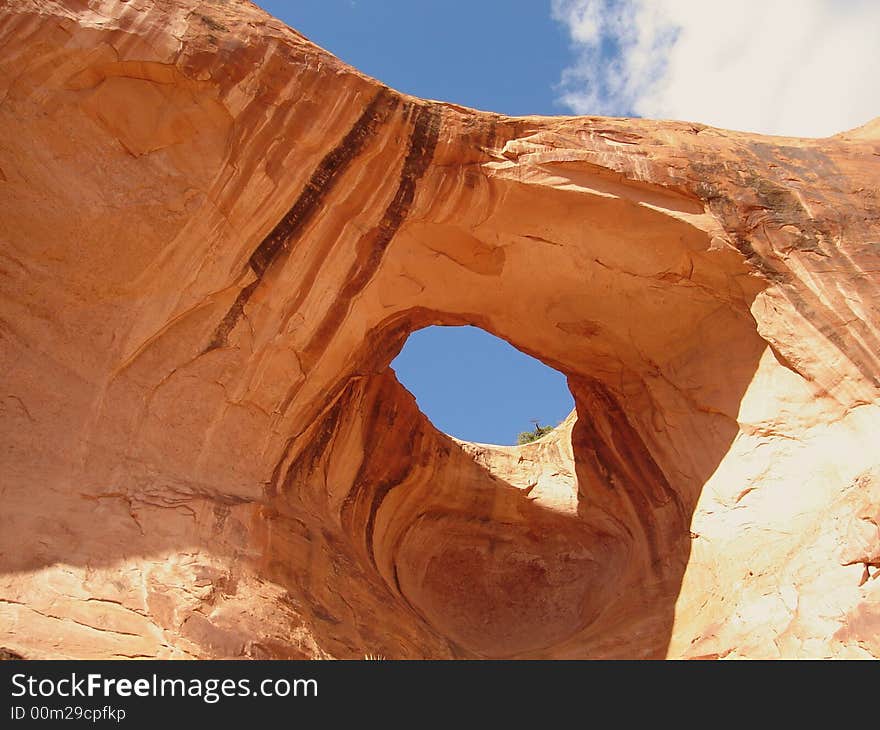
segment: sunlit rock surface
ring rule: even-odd
[[[759,136],[686,123],[582,117],[510,117],[404,96],[360,74],[254,6],[244,2],[11,0],[0,14],[0,648],[25,657],[527,657],[880,657],[880,522],[878,274],[880,267],[880,122],[821,141]],[[567,374],[577,411],[554,433],[523,448],[465,444],[436,431],[388,366],[410,332],[430,324],[475,324]]]

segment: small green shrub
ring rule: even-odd
[[[541,426],[539,422],[535,421],[535,429],[532,431],[528,431],[520,432],[517,438],[517,445],[522,445],[533,442],[554,430],[555,426]]]

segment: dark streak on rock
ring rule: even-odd
[[[269,481],[264,483],[264,495],[267,501],[272,501],[277,495],[281,472],[284,462],[288,458],[291,449],[297,437],[292,435],[286,442],[279,459],[273,469]]]
[[[366,396],[371,400],[369,411],[363,416],[363,429],[365,434],[364,457],[341,508],[342,525],[350,535],[355,536],[363,525],[363,538],[368,558],[373,566],[377,568],[373,540],[376,518],[379,509],[386,496],[396,487],[405,482],[413,467],[412,459],[396,460],[390,471],[386,455],[399,445],[402,435],[413,450],[418,451],[413,441],[419,437],[415,420],[410,424],[400,424],[394,398],[388,397],[384,387],[394,382],[389,376],[378,376],[381,380],[377,388]]]
[[[749,264],[769,282],[775,284],[797,313],[809,322],[872,383],[876,369],[876,355],[859,342],[859,337],[880,352],[880,342],[854,312],[851,322],[844,322],[838,314],[807,289],[799,292],[789,285],[794,276],[782,258],[757,251],[751,240],[766,227],[772,230],[789,225],[799,230],[795,250],[802,253],[812,253],[828,259],[835,268],[848,274],[848,279],[858,288],[860,271],[836,248],[834,231],[825,220],[819,221],[810,216],[791,187],[752,172],[735,176],[726,165],[691,162],[691,169],[700,181],[695,190],[729,231],[732,242]],[[802,179],[815,178],[818,171],[824,179],[840,176],[831,159],[819,151],[780,148],[797,162],[785,160],[779,149],[753,144],[749,151],[755,154],[754,170],[768,163],[784,166],[784,174]],[[846,301],[840,297],[841,312],[850,309]],[[724,180],[738,187],[735,191],[727,190]],[[812,379],[810,374],[796,371],[808,380]],[[851,333],[851,328],[858,332],[858,338]]]
[[[296,475],[301,472],[310,473],[323,455],[336,430],[342,413],[350,406],[355,390],[354,381],[348,379],[335,392],[333,398],[327,400],[322,412],[327,411],[311,434],[296,434],[288,439],[280,456],[272,471],[269,481],[264,484],[264,494],[267,501],[271,501],[290,491]],[[289,457],[294,443],[304,435],[308,440],[308,445],[300,454],[285,467],[285,463]]]
[[[243,289],[232,306],[214,332],[206,351],[225,346],[228,336],[242,315],[245,306],[270,267],[291,245],[301,234],[304,228],[321,208],[324,202],[344,173],[363,150],[367,143],[387,120],[398,104],[398,97],[385,86],[378,92],[340,143],[325,156],[312,174],[292,207],[257,247],[249,258],[249,265],[257,279]]]
[[[574,384],[578,399],[579,416],[572,435],[572,441],[576,458],[610,488],[624,492],[631,501],[635,512],[642,516],[641,523],[652,559],[659,559],[664,553],[656,527],[655,511],[671,503],[675,504],[678,516],[682,518],[681,530],[686,528],[685,510],[678,494],[670,484],[617,400],[607,387],[598,381],[580,379]]]
[[[245,305],[257,287],[259,279],[252,282],[241,290],[235,301],[214,331],[212,338],[205,352],[225,346],[227,342],[228,336],[243,314]]]
[[[308,443],[305,449],[287,468],[285,477],[278,490],[282,495],[288,493],[292,490],[294,477],[298,474],[308,475],[317,471],[317,465],[324,456],[328,446],[336,432],[342,414],[348,404],[353,389],[349,388],[344,390],[313,431],[307,435]]]
[[[357,245],[357,256],[345,279],[346,283],[320,324],[310,342],[304,350],[304,359],[312,362],[328,343],[348,312],[352,299],[360,293],[375,273],[388,246],[410,212],[418,182],[426,172],[432,160],[439,136],[441,111],[432,104],[415,104],[408,110],[415,115],[407,155],[404,161],[396,192],[377,226],[361,237]]]
[[[251,255],[249,263],[256,274],[261,277],[281,251],[289,246],[290,242],[311,218],[347,168],[363,150],[367,142],[387,120],[397,104],[397,97],[384,87],[376,95],[339,145],[326,155],[308,181],[293,206]]]
[[[374,546],[374,539],[375,523],[378,510],[388,493],[404,481],[410,470],[406,469],[398,476],[392,479],[384,480],[375,486],[370,504],[369,510],[364,528],[364,539],[368,555],[373,566],[377,568]]]
[[[400,582],[398,566],[396,560],[392,564],[392,573],[393,583],[398,595],[402,597],[412,609],[412,606],[404,594]]]

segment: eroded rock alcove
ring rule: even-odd
[[[18,2],[6,6],[0,26],[0,207],[3,502],[0,535],[0,645],[27,657],[157,656],[166,657],[546,657],[877,656],[879,550],[877,466],[880,127],[877,123],[821,141],[766,137],[684,123],[580,117],[507,117],[405,96],[365,77],[250,4],[235,2]],[[474,324],[567,375],[577,412],[551,436],[525,447],[487,447],[456,441],[434,429],[388,367],[410,332],[430,324]]]

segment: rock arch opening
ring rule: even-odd
[[[410,335],[401,351],[391,364],[401,383],[415,396],[421,410],[439,430],[460,440],[505,446],[514,445],[545,428],[561,424],[574,408],[574,401],[563,374],[540,361],[520,351],[505,341],[475,326],[434,326],[418,330]]]

